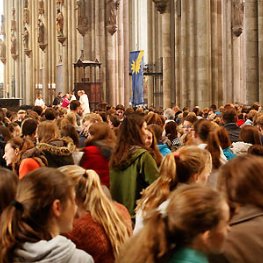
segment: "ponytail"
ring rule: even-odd
[[[126,244],[122,249],[115,263],[155,263],[160,261],[166,254],[170,249],[170,244],[168,240],[167,220],[167,216],[157,210],[153,210],[147,214],[145,227]]]

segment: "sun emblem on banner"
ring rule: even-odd
[[[141,51],[140,52],[136,60],[133,60],[131,66],[132,74],[138,74],[140,72],[141,64],[144,53],[145,52]]]

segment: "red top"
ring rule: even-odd
[[[115,260],[112,247],[109,239],[104,230],[103,226],[93,220],[90,213],[88,212],[83,216],[74,220],[73,229],[70,233],[65,234],[66,237],[70,239],[75,243],[77,248],[85,251],[90,254],[93,258],[95,263],[114,263]],[[117,210],[124,220],[129,232],[131,232],[131,218],[127,209],[122,205],[114,202],[114,204]]]
[[[84,153],[83,156],[80,162],[80,166],[84,168],[85,169],[91,169],[95,171],[96,171],[100,178],[102,184],[108,187],[108,189],[110,184],[109,173],[109,160],[108,160],[101,154],[100,149],[96,146],[87,146],[83,149]]]

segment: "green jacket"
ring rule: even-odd
[[[153,182],[159,175],[159,171],[155,161],[149,152],[145,149],[141,148],[137,148],[127,164],[123,169],[110,168],[110,189],[112,197],[115,201],[119,202],[126,206],[129,211],[131,215],[134,215],[134,210],[136,206],[136,201],[141,197],[141,191]]]
[[[181,249],[180,249],[173,254],[168,262],[169,263],[208,263],[208,260],[205,254],[200,251],[195,250],[191,248],[183,248]]]

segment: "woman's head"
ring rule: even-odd
[[[196,137],[200,138],[201,141],[206,142],[208,141],[209,134],[214,130],[214,126],[212,125],[211,121],[209,121],[205,119],[201,119],[194,123],[194,127],[195,135]]]
[[[18,178],[13,172],[4,168],[0,168],[0,216],[5,207],[7,207],[10,203],[10,202],[14,200],[15,198],[17,188]]]
[[[15,247],[25,242],[37,242],[41,240],[49,240],[60,233],[64,233],[70,231],[72,228],[74,215],[76,211],[74,187],[71,181],[64,174],[53,168],[43,167],[45,168],[40,168],[30,173],[25,177],[19,181],[16,194],[15,201],[10,204],[3,212],[1,216],[1,228],[2,234],[0,239],[2,251],[1,252],[1,259],[5,262],[13,262],[12,257],[12,253]]]
[[[251,204],[263,208],[263,193],[261,189],[263,188],[263,175],[262,177],[263,165],[262,158],[251,155],[245,155],[243,156],[239,156],[231,160],[227,163],[220,169],[220,173],[218,181],[218,188],[225,193],[233,209],[237,203],[240,205]]]
[[[208,187],[197,185],[199,184],[192,184],[194,185],[182,186],[173,192],[169,199],[169,203],[164,216],[167,217],[167,225],[170,241],[176,244],[197,246],[198,249],[203,250],[203,252],[219,252],[221,249],[228,230],[229,210],[226,202],[218,192]]]
[[[6,161],[7,166],[9,166],[13,165],[19,161],[20,159],[21,154],[27,150],[28,149],[34,147],[33,142],[30,141],[26,139],[22,139],[21,137],[16,137],[11,139],[6,143],[5,148],[5,153],[3,157]]]
[[[256,144],[260,144],[260,134],[258,130],[255,126],[247,125],[246,125],[241,128],[239,136],[240,140],[247,143]]]
[[[121,140],[126,141],[127,144],[132,145],[144,145],[146,133],[147,125],[144,119],[143,115],[136,113],[132,113],[127,116],[123,121],[119,129],[119,137]]]
[[[102,122],[98,122],[93,124],[89,127],[87,141],[88,145],[89,144],[93,142],[100,141],[104,141],[115,142],[116,139],[114,131],[113,131],[107,123]]]
[[[25,234],[25,238],[32,239],[36,241],[43,239],[47,240],[47,239],[60,233],[64,233],[70,231],[72,227],[74,214],[76,209],[75,204],[75,197],[73,183],[62,173],[55,169],[44,167],[45,168],[40,168],[30,173],[19,182],[15,200],[21,204],[22,209],[17,209],[15,205],[10,205],[9,209],[5,215],[6,219],[11,218],[12,221],[3,221],[3,223],[8,229],[13,223],[13,227],[17,227],[14,232],[8,234]]]
[[[206,150],[201,149],[196,146],[183,146],[176,152],[166,155],[161,164],[160,169],[160,176],[148,187],[143,191],[142,196],[138,203],[137,209],[142,208],[144,212],[158,207],[161,203],[167,199],[171,191],[172,191],[180,184],[189,184],[198,182],[205,184],[211,172],[212,166],[212,162],[210,153]]]
[[[179,183],[187,183],[195,181],[200,182],[206,182],[210,173],[212,168],[211,157],[210,153],[206,150],[201,149],[196,146],[185,146],[178,149],[173,155],[174,162],[175,166],[174,167],[174,173],[176,173],[176,181]],[[164,162],[161,168],[165,174],[167,168]]]
[[[37,130],[37,134],[38,140],[39,142],[48,143],[51,141],[60,137],[60,133],[57,124],[53,121],[42,121],[38,126]]]

